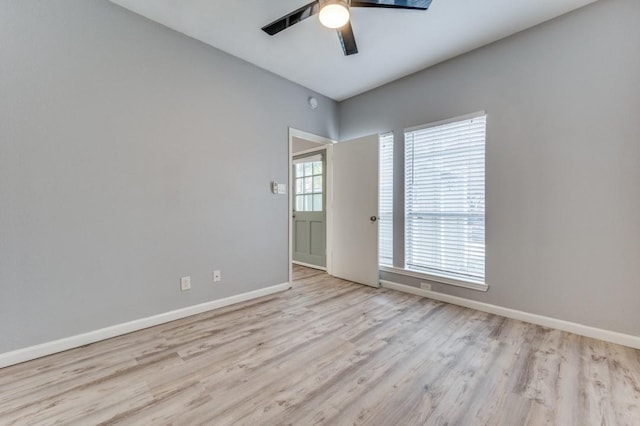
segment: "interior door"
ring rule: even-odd
[[[377,134],[349,141],[337,143],[333,147],[333,177],[332,276],[375,287],[379,287],[378,256],[378,158],[379,138]]]
[[[315,153],[293,157],[293,179],[294,191],[292,191],[293,201],[293,262],[313,267],[326,268],[326,181],[325,177],[326,173],[325,153]]]

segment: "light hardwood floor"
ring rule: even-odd
[[[319,272],[296,266],[294,289],[0,370],[0,425],[27,424],[76,424],[275,425],[279,424],[378,425],[640,425],[640,351],[389,290],[375,289],[335,279]]]

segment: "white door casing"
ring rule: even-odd
[[[290,127],[289,130],[289,169],[288,178],[289,188],[293,187],[293,169],[291,166],[294,154],[293,147],[293,139],[298,138],[318,144],[318,148],[314,148],[297,152],[297,154],[302,154],[316,151],[319,149],[326,149],[326,206],[325,204],[326,212],[325,222],[326,230],[326,270],[330,275],[332,270],[332,258],[331,253],[332,247],[333,213],[332,215],[333,197],[332,191],[333,167],[332,161],[333,155],[333,147],[337,142],[334,140]],[[289,242],[288,246],[289,256],[288,275],[289,283],[293,283],[293,220],[293,198],[289,195],[288,222],[288,238]]]

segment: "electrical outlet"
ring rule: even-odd
[[[191,289],[191,281],[190,276],[185,276],[187,277],[181,277],[180,282],[180,286],[182,291],[185,291]]]
[[[217,270],[213,272],[213,282],[220,282],[221,280],[221,271],[219,270]]]
[[[422,289],[427,291],[431,291],[431,285],[432,284],[423,282],[420,284],[421,288]]]

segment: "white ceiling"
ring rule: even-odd
[[[595,1],[591,0],[434,0],[428,11],[416,11],[364,8],[352,8],[352,24],[360,54],[344,57],[335,31],[323,27],[314,16],[272,37],[261,31],[261,27],[306,4],[311,0],[110,0],[115,3],[146,17],[336,100],[340,101],[505,37]]]

